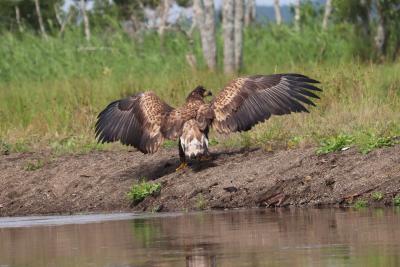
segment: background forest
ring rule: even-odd
[[[219,139],[222,146],[261,146],[267,150],[317,145],[334,150],[353,145],[366,152],[375,147],[388,146],[397,142],[400,134],[400,30],[400,0],[361,0],[291,1],[290,7],[283,7],[279,0],[269,0],[274,14],[272,19],[260,13],[263,9],[252,0],[224,0],[215,2],[211,0],[95,0],[91,1],[73,0],[67,9],[64,0],[1,0],[0,8],[0,151],[4,153],[48,149],[58,152],[89,151],[93,149],[110,149],[115,146],[95,144],[93,129],[96,116],[110,101],[137,92],[151,89],[169,103],[176,106],[182,104],[187,93],[200,83],[215,93],[234,77],[241,75],[298,72],[319,80],[324,90],[316,108],[311,108],[311,113],[271,118],[268,122],[257,126],[252,131]],[[289,18],[281,13],[283,8],[290,8]]]

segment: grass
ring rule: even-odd
[[[111,101],[136,92],[151,89],[172,106],[182,105],[188,92],[200,83],[215,93],[234,77],[221,74],[222,42],[218,37],[218,72],[211,73],[205,69],[201,54],[199,37],[196,33],[193,52],[197,58],[199,69],[191,70],[184,57],[190,50],[190,45],[181,34],[168,33],[163,45],[155,33],[147,33],[139,40],[133,40],[118,31],[106,36],[94,33],[90,44],[86,43],[80,31],[69,31],[63,39],[51,37],[48,42],[29,32],[19,36],[5,33],[0,40],[0,145],[1,153],[50,149],[58,153],[72,153],[108,149],[123,148],[117,144],[98,145],[95,140],[93,130],[97,114]],[[321,100],[316,101],[317,107],[310,108],[310,114],[297,114],[273,117],[265,123],[257,125],[250,132],[233,134],[228,136],[211,135],[213,145],[225,147],[241,147],[260,146],[270,150],[278,148],[293,148],[321,144],[318,153],[322,154],[340,150],[345,146],[356,145],[364,154],[376,148],[395,144],[393,137],[400,136],[400,76],[400,62],[377,64],[359,60],[352,31],[331,29],[326,33],[307,26],[299,34],[288,27],[256,27],[245,30],[244,68],[240,74],[295,72],[303,73],[322,82]],[[176,147],[176,142],[165,143],[165,147]],[[84,50],[89,46],[95,49]]]
[[[353,206],[356,209],[360,209],[364,208],[368,206],[368,201],[359,199],[359,200],[356,201]]]
[[[204,210],[206,208],[207,204],[207,202],[204,197],[202,193],[199,193],[196,198],[196,208],[199,210]]]
[[[42,168],[45,164],[45,162],[41,159],[36,159],[38,160],[31,161],[26,164],[25,170],[28,171],[34,171]]]
[[[135,204],[139,203],[140,202],[146,198],[147,196],[154,195],[160,192],[161,190],[161,184],[159,183],[151,183],[144,181],[143,181],[138,184],[133,184],[130,190],[127,194],[128,198]]]
[[[371,195],[372,199],[375,201],[380,201],[382,200],[384,196],[382,192],[376,191],[378,192],[373,192]]]
[[[320,155],[338,151],[342,150],[354,143],[354,139],[352,136],[340,134],[341,135],[330,137],[322,141],[321,145],[317,150],[317,154]]]
[[[393,198],[393,202],[394,206],[400,206],[400,195],[398,195]]]

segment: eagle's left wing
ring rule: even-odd
[[[96,125],[96,136],[101,143],[119,141],[124,144],[133,146],[144,153],[153,153],[157,151],[165,137],[161,132],[161,127],[167,114],[174,110],[174,109],[164,102],[153,92],[144,92],[119,100],[112,102],[98,115],[98,119]]]
[[[278,115],[289,114],[292,112],[309,112],[303,104],[314,105],[314,103],[306,97],[316,98],[320,98],[311,91],[323,91],[312,84],[319,82],[306,76],[298,74],[275,74],[273,75],[258,75],[235,79],[222,90],[211,102],[211,108],[214,113],[214,118],[212,122],[212,127],[220,133],[226,133],[240,131],[246,131],[258,123],[268,119],[272,115]]]

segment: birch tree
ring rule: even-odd
[[[298,32],[300,29],[300,0],[296,0],[295,3],[294,10],[295,8],[294,24],[295,22],[295,28]]]
[[[193,5],[194,12],[195,18],[195,22],[198,27],[200,31],[202,48],[204,57],[206,61],[207,65],[210,70],[216,70],[216,49],[215,26],[215,11],[214,4],[213,0],[194,0]]]
[[[34,0],[35,4],[36,13],[37,15],[39,26],[42,36],[46,39],[47,39],[47,35],[45,29],[42,16],[41,13],[39,0]]]
[[[84,27],[85,37],[87,41],[90,41],[91,36],[90,29],[89,19],[87,15],[86,8],[86,4],[85,0],[80,0],[80,4],[81,14],[82,14]]]
[[[20,10],[17,4],[15,7],[15,10],[16,20],[19,32],[22,32],[23,30],[21,22],[21,20]]]
[[[326,30],[328,26],[329,18],[332,11],[332,0],[326,0],[325,7],[324,15],[323,20],[322,26],[323,30]]]
[[[244,8],[244,0],[235,0],[235,7],[234,14],[235,12],[234,21],[234,38],[235,46],[234,50],[235,60],[235,70],[240,70],[242,66],[243,43],[243,36]]]
[[[256,9],[255,0],[247,0],[245,6],[245,26],[248,27],[251,23],[255,21],[256,15]]]
[[[282,21],[281,11],[280,6],[280,1],[278,0],[274,0],[274,7],[276,23],[277,25],[281,25]]]
[[[223,53],[224,57],[223,61],[224,65],[224,73],[230,73],[234,72],[235,68],[235,52],[234,47],[235,49],[234,34],[234,0],[223,0],[222,14],[223,18],[223,35],[224,49]]]
[[[160,24],[158,30],[159,35],[162,36],[164,35],[165,30],[169,13],[170,7],[170,0],[163,0],[160,7]]]

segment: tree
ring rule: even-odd
[[[239,70],[242,66],[243,35],[244,13],[244,0],[224,0],[222,13],[223,17],[223,24],[224,54],[224,72],[228,74]]]
[[[300,0],[296,0],[295,3],[294,9],[295,11],[294,21],[295,25],[295,28],[298,32],[300,29]]]
[[[275,17],[277,25],[281,25],[282,21],[281,11],[280,6],[280,1],[278,0],[274,0],[274,3]]]
[[[91,36],[89,20],[86,10],[86,1],[84,0],[80,0],[80,7],[81,13],[83,20],[84,27],[85,37],[87,41],[90,41]]]
[[[248,27],[251,23],[255,21],[256,15],[256,9],[255,0],[248,0],[246,1],[245,2],[245,26]]]
[[[39,0],[35,0],[35,7],[36,13],[38,20],[39,25],[41,33],[46,40],[47,38],[47,36],[43,22],[43,19],[41,13],[40,7]]]
[[[243,39],[244,7],[244,0],[235,0],[235,7],[234,28],[234,37],[235,47],[234,51],[235,59],[235,70],[240,70],[242,66],[243,43]]]
[[[162,1],[159,7],[160,12],[160,24],[158,30],[159,35],[162,37],[164,34],[164,33],[166,26],[170,8],[171,2],[170,4],[170,0],[162,0]]]
[[[200,31],[202,48],[204,57],[206,61],[207,65],[210,70],[216,70],[216,50],[215,27],[215,11],[214,4],[213,0],[194,0],[193,5],[194,12],[195,22]]]
[[[42,0],[38,1],[34,0],[0,0],[0,26],[1,28],[13,31],[18,31],[23,28],[28,28],[36,30],[43,34],[42,28],[47,33],[45,34],[51,33],[52,25],[56,24],[56,14],[55,10],[60,11],[64,3],[64,0]],[[37,10],[38,8],[42,18],[40,23],[38,16]]]
[[[222,14],[223,18],[223,26],[222,24],[223,30],[224,52],[223,51],[224,57],[223,61],[224,63],[224,73],[231,73],[235,71],[235,55],[234,44],[235,46],[234,39],[234,0],[223,0]]]
[[[324,15],[323,20],[322,26],[323,30],[326,30],[328,26],[329,18],[332,11],[332,0],[326,0],[325,7]]]

